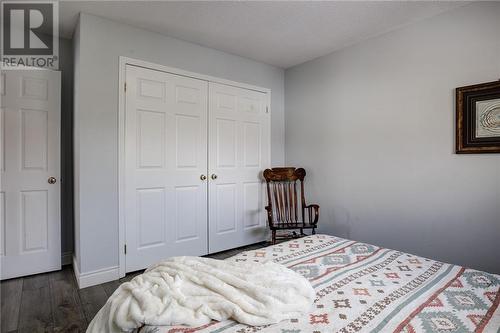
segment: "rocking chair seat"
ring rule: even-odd
[[[280,230],[299,229],[310,229],[315,228],[318,226],[316,224],[308,223],[296,222],[298,223],[280,223],[274,224],[274,226],[270,228],[273,229]]]

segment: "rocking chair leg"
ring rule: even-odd
[[[275,245],[276,243],[276,230],[272,230],[272,245]]]
[[[300,235],[303,236],[304,234],[303,230],[304,229],[300,228]]]
[[[312,234],[315,235],[316,234],[315,229],[314,227],[312,230]]]

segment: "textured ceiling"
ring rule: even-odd
[[[373,1],[287,2],[283,1],[269,2],[201,2],[119,1],[61,1],[60,6],[60,20],[62,36],[71,38],[79,11],[100,16],[173,37],[280,67],[287,68],[324,55],[339,49],[396,29],[466,4],[465,2],[421,1]]]

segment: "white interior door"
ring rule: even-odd
[[[6,70],[1,72],[1,124],[0,128],[1,148],[0,234],[1,278],[4,279],[60,269],[61,265],[60,216],[60,73],[48,70]]]
[[[167,257],[179,255],[203,255],[207,253],[207,180],[200,179],[201,175],[207,176],[207,103],[208,83],[205,81],[148,69],[127,65],[126,71],[125,140],[124,153],[125,157],[124,212],[126,240],[126,272],[142,269]]]
[[[209,249],[210,253],[221,251],[261,241],[266,238],[266,218],[264,212],[264,187],[262,175],[263,170],[270,165],[270,115],[268,111],[268,95],[264,93],[210,82],[209,89],[209,189]]]

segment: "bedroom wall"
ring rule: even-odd
[[[73,173],[73,155],[72,148],[73,142],[72,138],[73,134],[73,121],[72,117],[73,113],[73,59],[72,40],[60,38],[59,43],[59,69],[61,72],[61,176],[62,180],[61,185],[61,240],[62,260],[63,264],[70,264],[73,250]]]
[[[500,154],[458,155],[454,154],[454,87],[497,80],[500,76],[500,3],[477,3],[454,10],[289,69],[285,73],[285,152],[287,164],[302,166],[308,171],[307,187],[309,199],[321,205],[320,231],[356,240],[367,242],[500,274],[499,246],[500,234]]]
[[[73,266],[76,271],[81,271],[80,263],[81,259],[80,252],[80,194],[79,196],[80,186],[79,178],[80,172],[80,155],[79,128],[80,126],[77,115],[81,113],[80,106],[80,53],[80,24],[78,21],[73,34],[73,87],[74,91],[73,96],[73,173],[73,193],[74,227],[74,232],[73,236],[74,241]]]
[[[103,273],[110,272],[118,266],[118,100],[118,66],[119,56],[126,56],[186,70],[268,88],[272,90],[271,102],[272,116],[272,164],[281,166],[284,161],[284,73],[282,69],[161,35],[87,14],[80,14],[78,35],[74,42],[78,44],[76,66],[79,73],[75,78],[76,92],[75,99],[75,203],[76,243],[79,248],[76,252],[77,268],[82,275],[92,272]]]

